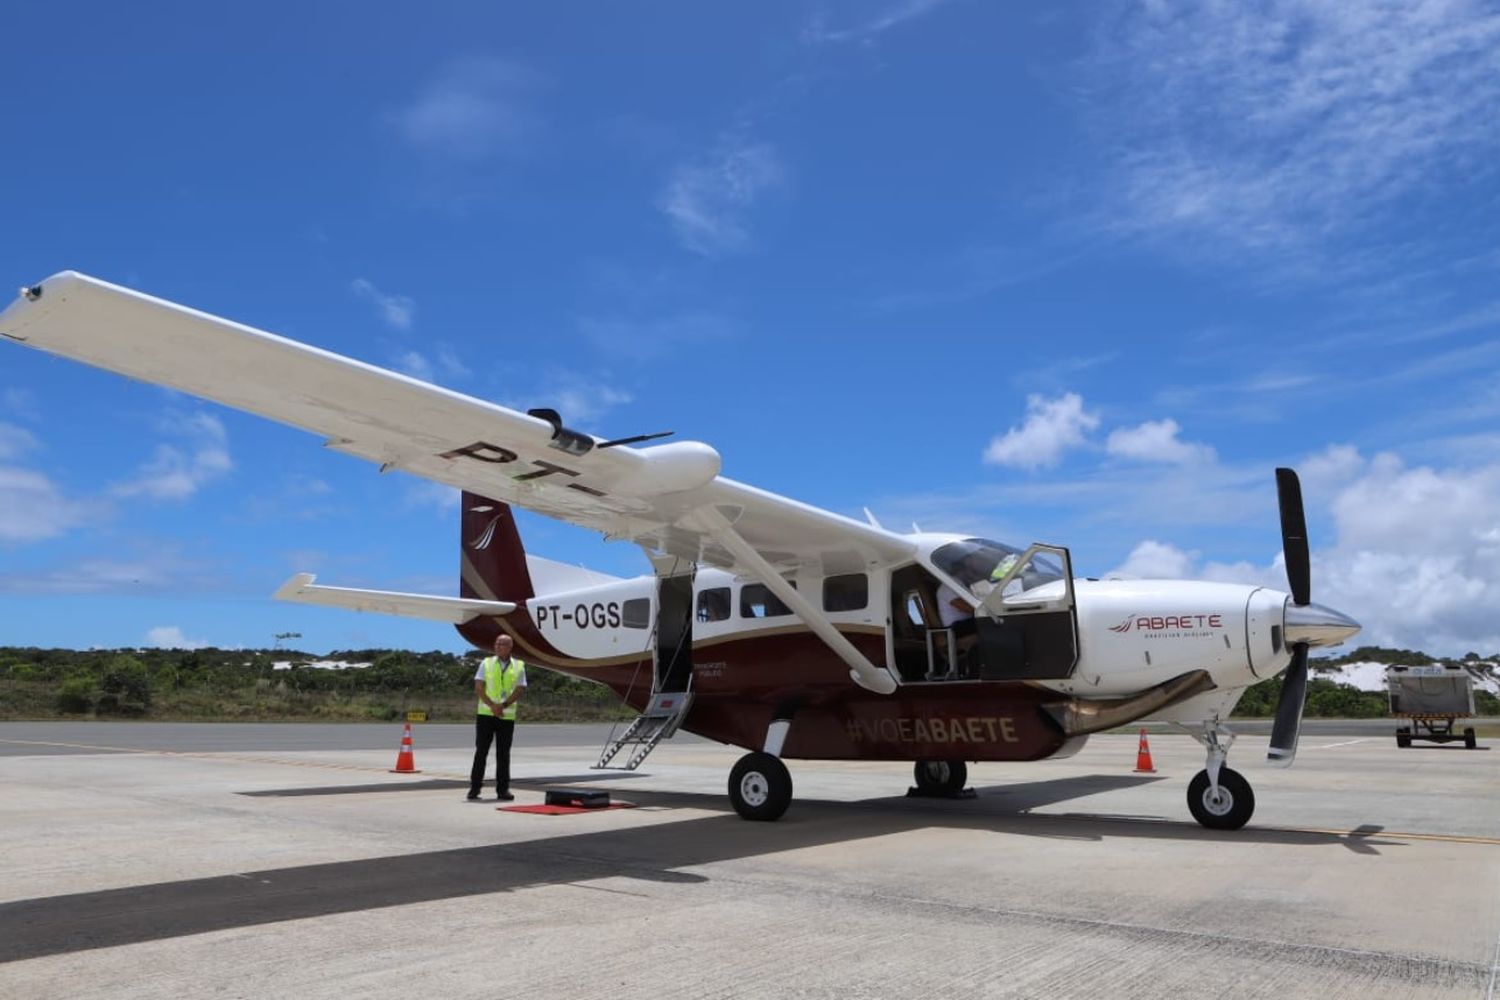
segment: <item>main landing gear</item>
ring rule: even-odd
[[[907,794],[926,797],[952,798],[961,797],[967,781],[967,766],[964,760],[939,761],[917,761],[914,766],[915,788]]]
[[[1243,827],[1253,814],[1255,803],[1253,791],[1247,780],[1237,772],[1224,766],[1228,751],[1235,738],[1233,733],[1216,721],[1204,724],[1202,733],[1189,731],[1207,750],[1206,768],[1198,773],[1190,782],[1187,793],[1188,806],[1194,818],[1207,829],[1234,830]]]
[[[784,763],[778,757],[766,752],[752,752],[742,757],[731,771],[728,783],[729,796],[737,813],[746,820],[771,821],[781,818],[791,802],[793,788],[790,774]]]

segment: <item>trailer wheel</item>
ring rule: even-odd
[[[1409,731],[1398,730],[1396,734],[1396,741],[1398,748],[1409,748],[1411,744],[1411,736]]]
[[[1468,749],[1477,749],[1477,740],[1475,731],[1472,727],[1463,729],[1465,747]]]

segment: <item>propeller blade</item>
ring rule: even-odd
[[[1306,693],[1308,662],[1308,646],[1304,643],[1298,643],[1293,648],[1293,657],[1283,677],[1281,692],[1276,711],[1267,758],[1270,762],[1283,766],[1290,765],[1295,757]]]
[[[1277,468],[1276,473],[1284,559],[1290,589],[1295,605],[1310,604],[1310,556],[1300,483],[1295,471],[1289,468]]]

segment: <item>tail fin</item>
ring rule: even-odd
[[[462,496],[460,587],[460,596],[488,600],[501,600],[522,603],[536,595],[513,512],[507,504],[465,492]]]
[[[493,601],[508,601],[521,605],[536,595],[512,509],[506,504],[466,492],[461,494],[460,593],[462,597]],[[487,619],[478,619],[457,627],[460,634],[480,648],[488,648],[497,629],[495,623]]]

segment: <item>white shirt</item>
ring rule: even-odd
[[[515,687],[525,687],[527,683],[526,679],[524,666],[522,666],[515,679]],[[474,678],[475,681],[485,681],[485,675],[484,660],[481,660]],[[512,662],[513,658],[505,662],[507,663]]]
[[[961,611],[954,607],[952,602],[959,599],[959,594],[945,583],[940,583],[936,593],[937,609],[942,626],[946,628],[951,626],[957,622],[972,617],[972,611]]]

